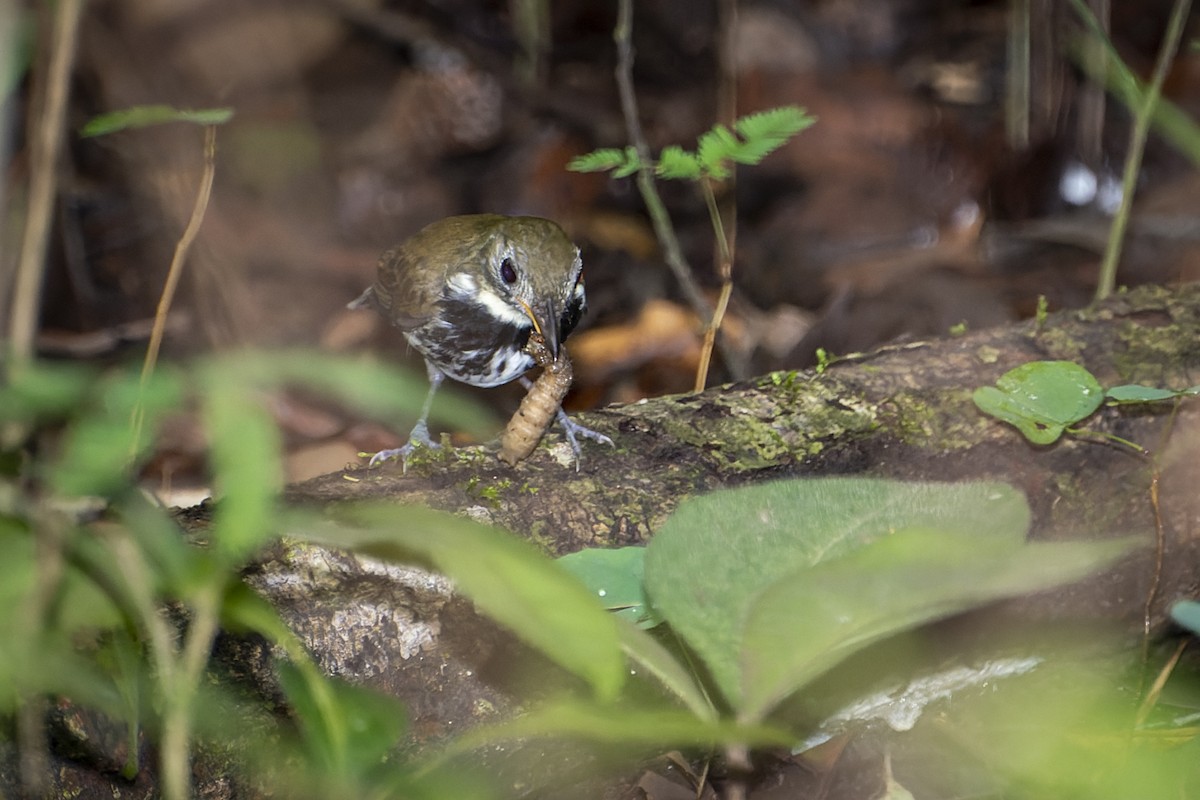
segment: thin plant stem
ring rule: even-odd
[[[618,56],[615,77],[628,139],[637,153],[641,165],[638,171],[636,181],[659,242],[663,250],[664,259],[678,282],[689,304],[706,328],[711,324],[713,309],[704,295],[683,253],[669,215],[655,184],[651,153],[640,122],[632,75],[634,55],[632,44],[633,0],[619,0],[617,21],[613,34]],[[734,377],[741,377],[742,368],[734,353],[721,337],[715,342]]]
[[[162,795],[167,800],[187,800],[190,789],[186,753],[182,769],[178,765],[175,756],[177,745],[167,746],[167,718],[176,702],[174,698],[178,685],[178,669],[175,638],[166,621],[160,614],[150,589],[151,579],[141,551],[127,535],[117,533],[107,543],[122,571],[139,628],[144,633],[164,706],[163,723],[163,741],[160,754],[160,776]]]
[[[1094,63],[1086,57],[1087,47],[1080,47],[1076,62],[1089,78],[1101,84],[1130,109],[1135,109],[1146,91],[1146,86],[1123,61],[1105,32],[1105,27],[1093,16],[1088,8],[1077,3],[1075,7],[1093,34],[1092,41],[1097,42],[1106,57],[1103,63]],[[1160,96],[1152,113],[1152,127],[1169,143],[1196,166],[1200,166],[1200,128],[1194,120],[1168,99]]]
[[[731,774],[723,800],[747,800],[747,777],[753,768],[750,759],[749,748],[743,743],[728,743],[723,750],[727,767]]]
[[[17,611],[20,634],[16,640],[30,645],[41,642],[63,577],[65,564],[64,554],[68,533],[62,520],[44,510],[34,521],[35,528],[36,582]],[[44,795],[48,787],[47,779],[50,767],[48,740],[45,724],[46,700],[40,693],[28,693],[22,689],[20,695],[21,704],[16,717],[19,766],[19,782],[24,796],[39,797]],[[36,647],[29,647],[22,655],[25,669],[36,668],[29,657],[36,652]]]
[[[1121,203],[1113,221],[1100,269],[1094,300],[1098,302],[1108,297],[1115,290],[1117,270],[1131,213],[1134,192],[1155,108],[1158,102],[1165,79],[1176,54],[1190,5],[1190,0],[1176,0],[1159,51],[1152,78],[1134,112],[1134,121],[1123,171]],[[1075,7],[1093,29],[1094,35],[1103,36],[1095,19],[1080,0],[1072,0]]]
[[[49,63],[43,91],[38,96],[40,101],[29,122],[30,170],[29,199],[13,293],[9,331],[9,354],[17,365],[26,362],[33,356],[43,277],[56,191],[59,155],[64,128],[70,76],[75,59],[83,0],[61,0],[56,5],[51,35]]]
[[[162,796],[167,800],[187,800],[191,797],[190,748],[193,702],[217,631],[223,583],[215,578],[198,589],[189,599],[190,621],[181,646],[177,645],[177,638],[160,612],[151,591],[152,578],[142,553],[130,537],[118,534],[109,540],[109,545],[122,569],[140,628],[144,631],[155,670],[163,707],[160,749],[160,776]]]
[[[1101,164],[1103,156],[1103,137],[1105,129],[1106,90],[1105,81],[1088,81],[1080,90],[1076,128],[1080,154],[1085,164],[1093,168]],[[1101,41],[1094,37],[1088,37],[1080,48],[1080,60],[1088,65],[1085,69],[1088,73],[1103,76],[1108,73],[1110,54]],[[1099,27],[1108,35],[1111,29],[1111,0],[1087,0]]]
[[[49,38],[48,63],[44,81],[37,81],[35,112],[30,115],[28,134],[30,145],[30,171],[29,198],[15,278],[9,329],[9,353],[14,370],[21,369],[32,359],[57,183],[58,161],[65,124],[66,108],[82,13],[82,0],[61,0],[55,7]],[[25,796],[40,797],[46,793],[49,770],[48,746],[44,723],[45,700],[40,697],[25,696],[16,716],[20,787]],[[63,531],[55,520],[38,526],[36,542],[38,581],[23,612],[26,629],[23,642],[37,642],[63,571]],[[2,435],[5,440],[25,434],[18,428],[6,427]]]
[[[192,615],[178,660],[173,685],[165,687],[161,756],[164,796],[168,800],[187,800],[190,796],[190,744],[194,701],[218,628],[220,601],[222,585],[214,580],[205,585],[193,598],[189,605]]]
[[[705,388],[713,350],[732,292],[732,255],[717,201],[710,180],[706,178],[701,180],[702,190],[716,237],[717,247],[718,271],[722,285],[716,308],[706,328],[695,380],[694,390],[698,392]]]
[[[1149,715],[1157,704],[1168,680],[1173,673],[1187,646],[1191,640],[1190,636],[1180,640],[1174,651],[1160,671],[1137,709],[1133,725],[1134,730],[1139,730],[1144,726]]]
[[[737,224],[736,187],[736,167],[734,164],[725,183],[726,198],[724,214],[715,196],[711,179],[702,179],[701,185],[716,238],[717,273],[721,283],[720,294],[712,317],[706,329],[695,381],[695,391],[701,391],[706,387],[712,353],[717,341],[733,290],[732,273]],[[736,61],[737,25],[737,0],[719,0],[718,5],[718,68],[719,77],[717,89],[718,120],[732,129],[737,113],[737,84]],[[731,359],[726,356],[726,362],[735,378],[746,377],[740,358]]]
[[[1008,23],[1007,50],[1008,64],[1005,103],[1005,121],[1008,144],[1014,151],[1027,149],[1030,139],[1031,87],[1031,0],[1010,0],[1008,4],[1009,19]]]
[[[131,421],[131,438],[129,460],[133,461],[139,449],[144,419],[143,393],[156,365],[170,308],[182,274],[183,264],[197,235],[208,205],[215,176],[216,125],[206,125],[205,129],[203,170],[194,205],[188,222],[176,245],[167,276],[157,307],[150,338],[140,377],[138,401],[133,410]]]
[[[628,139],[637,152],[641,166],[637,175],[638,186],[651,218],[656,234],[664,250],[664,258],[674,274],[693,309],[706,322],[712,311],[693,275],[693,271],[684,257],[668,213],[655,185],[653,173],[653,160],[640,121],[632,75],[634,56],[632,44],[632,0],[619,0],[617,21],[614,31],[614,39],[618,55],[618,61],[615,74]]]

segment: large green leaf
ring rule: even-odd
[[[706,495],[683,502],[648,545],[645,566],[646,588],[655,607],[702,658],[725,697],[736,706],[742,693],[741,662],[743,623],[761,591],[785,575],[845,555],[893,531],[910,528],[972,531],[983,541],[997,539],[1022,543],[1029,524],[1029,510],[1022,495],[1010,486],[994,483],[906,483],[862,478],[831,478],[776,482]]]
[[[223,381],[211,373],[204,389],[204,413],[210,444],[214,483],[220,500],[213,513],[212,537],[217,553],[238,564],[274,533],[276,495],[282,483],[279,432],[257,396],[247,386],[236,381]]]
[[[557,558],[558,563],[572,573],[586,586],[594,592],[601,603],[612,612],[644,628],[653,628],[663,621],[646,602],[643,577],[645,548],[639,545],[620,548],[586,548]]]
[[[419,411],[429,389],[428,380],[424,375],[367,359],[350,359],[325,355],[310,351],[291,350],[267,352],[248,352],[222,357],[212,362],[212,374],[217,378],[263,388],[275,388],[285,385],[299,385],[324,393],[351,407],[379,417],[412,416]],[[496,421],[486,407],[445,386],[438,394],[430,414],[431,421],[439,421],[482,437],[495,434]]]
[[[451,515],[419,507],[366,505],[346,509],[343,514],[351,526],[325,527],[305,526],[303,538],[391,561],[412,562],[415,557],[429,560],[438,570],[453,579],[457,589],[472,600],[480,610],[500,622],[563,667],[587,681],[600,699],[615,698],[626,676],[617,621],[576,578],[531,545],[506,532]]]
[[[973,393],[973,400],[980,410],[1017,427],[1030,442],[1043,445],[1050,444],[1060,438],[1064,431],[1094,413],[1104,400],[1104,391],[1094,376],[1081,365],[1068,361],[1037,361],[1020,365],[1001,376],[994,387],[981,387]]]
[[[775,581],[755,599],[745,620],[741,648],[741,679],[739,711],[743,720],[762,719],[774,705],[849,655],[886,636],[992,601],[1075,581],[1104,567],[1131,547],[1131,540],[1091,542],[1045,542],[1024,544],[1009,537],[980,537],[975,532],[910,529],[885,536],[841,558],[811,567],[801,567]]]
[[[356,686],[335,678],[316,677],[313,672],[285,662],[279,665],[278,672],[280,685],[294,713],[309,758],[340,776],[353,777],[363,775],[384,761],[407,727],[407,711],[397,699],[365,687]],[[327,708],[331,700],[337,713],[329,714]]]
[[[795,743],[795,735],[772,726],[739,723],[728,719],[702,719],[682,709],[633,707],[613,704],[601,704],[578,699],[564,698],[534,708],[514,719],[476,728],[453,742],[442,756],[447,757],[479,747],[509,741],[535,738],[568,739],[625,747],[648,747],[657,750],[679,747],[712,747],[732,743],[751,746],[788,746]]]
[[[68,428],[62,456],[50,470],[52,484],[57,491],[70,496],[112,496],[132,484],[130,467],[136,456],[148,450],[150,437],[144,435],[135,448],[130,421],[135,408],[141,406],[147,430],[152,430],[166,413],[178,407],[182,393],[182,380],[173,370],[161,369],[143,382],[136,374],[119,372],[106,376],[91,387],[87,401],[77,409],[78,413]]]
[[[0,387],[0,419],[28,421],[51,419],[67,416],[78,409],[89,393],[94,391],[95,371],[77,365],[35,361],[18,366],[10,364],[6,384]]]
[[[618,620],[618,627],[623,650],[635,665],[634,670],[644,670],[679,699],[698,719],[715,720],[718,715],[710,699],[697,682],[696,678],[680,660],[647,632],[625,620]]]

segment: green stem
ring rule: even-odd
[[[1128,448],[1138,455],[1146,457],[1150,455],[1147,449],[1132,441],[1108,432],[1079,428],[1067,428],[1065,432],[1080,438],[1089,438],[1120,445]]]
[[[147,384],[156,364],[165,329],[166,320],[182,273],[183,264],[202,223],[209,200],[215,176],[216,126],[208,124],[205,128],[204,151],[204,165],[200,183],[190,218],[176,246],[156,311],[149,342],[140,377],[138,399],[131,416],[131,428],[129,462],[133,463],[139,450],[144,418],[144,395]]]
[[[122,569],[141,627],[145,631],[156,670],[163,711],[160,750],[160,774],[161,796],[167,800],[188,800],[191,796],[190,761],[190,745],[193,702],[217,631],[222,583],[215,580],[200,588],[190,602],[191,619],[181,651],[177,650],[175,637],[159,611],[151,589],[152,581],[142,553],[126,535],[113,537],[109,543]]]
[[[664,259],[676,278],[689,304],[706,328],[711,324],[713,310],[695,278],[694,273],[684,256],[668,212],[657,190],[654,177],[654,162],[640,122],[632,77],[633,52],[632,43],[632,0],[618,0],[618,16],[613,35],[618,55],[615,77],[628,138],[637,153],[641,165],[635,179],[663,252]],[[745,368],[721,336],[716,342],[731,373],[736,378],[744,377]]]
[[[718,270],[722,283],[721,292],[715,309],[705,331],[705,336],[697,369],[694,391],[702,391],[705,387],[711,361],[711,357],[717,338],[732,292],[732,256],[725,229],[711,181],[702,177],[700,184],[715,235],[718,247]]]
[[[1109,238],[1101,265],[1094,300],[1098,302],[1108,297],[1115,290],[1117,270],[1131,213],[1133,197],[1149,130],[1167,73],[1176,53],[1191,0],[1176,0],[1159,52],[1152,78],[1139,104],[1134,110],[1134,121],[1123,172],[1121,203],[1110,230]],[[1078,12],[1093,29],[1094,35],[1103,36],[1094,17],[1081,0],[1072,0]]]
[[[191,795],[190,762],[192,715],[195,696],[217,632],[221,589],[220,583],[213,582],[204,586],[193,599],[190,605],[192,616],[170,685],[164,685],[164,706],[161,761],[163,796],[169,800],[187,800]]]

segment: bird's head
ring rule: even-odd
[[[537,217],[505,217],[488,215],[481,223],[485,240],[482,264],[485,273],[479,287],[478,301],[498,317],[513,320],[527,320],[542,334],[552,355],[557,356],[559,344],[577,324],[585,308],[585,296],[582,278],[582,264],[579,250],[555,222]]]

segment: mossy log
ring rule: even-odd
[[[1153,287],[1125,293],[1093,309],[1055,313],[1034,321],[933,341],[902,344],[843,358],[821,371],[776,373],[694,394],[661,397],[581,415],[581,422],[614,438],[615,448],[585,441],[581,469],[574,470],[569,449],[553,429],[530,458],[511,468],[497,460],[494,446],[418,451],[405,474],[397,463],[332,473],[289,488],[288,502],[314,504],[371,499],[420,504],[469,515],[532,539],[554,554],[585,547],[644,543],[683,498],[714,489],[788,477],[857,474],[906,480],[1002,479],[1025,490],[1035,511],[1035,537],[1053,537],[1103,531],[1154,529],[1149,487],[1157,467],[1164,527],[1185,539],[1194,515],[1192,495],[1196,410],[1188,403],[1104,407],[1085,423],[1087,430],[1112,434],[1142,445],[1149,456],[1090,438],[1069,436],[1050,446],[1032,446],[1013,428],[979,412],[971,393],[1017,365],[1038,359],[1076,361],[1092,371],[1104,386],[1132,383],[1179,389],[1200,382],[1200,285],[1175,290]]]

